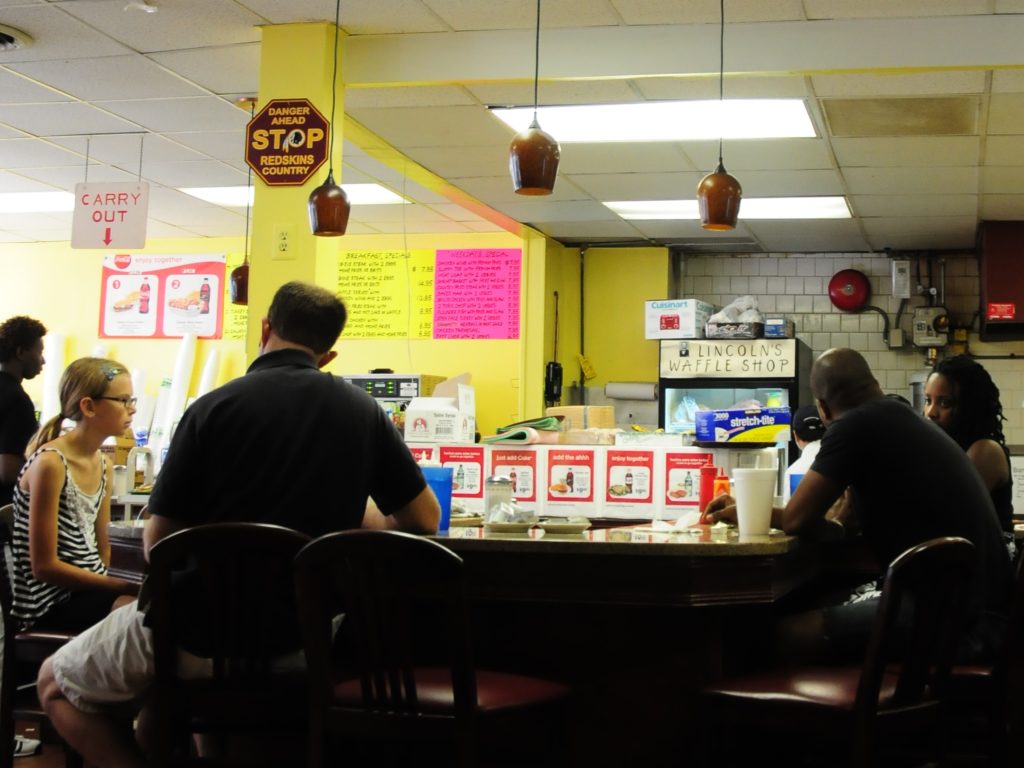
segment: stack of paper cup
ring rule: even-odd
[[[740,536],[765,535],[769,533],[778,470],[759,468],[734,468],[733,473],[733,483],[736,505],[737,523]]]

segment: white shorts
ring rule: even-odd
[[[140,701],[152,683],[155,675],[152,631],[143,625],[145,614],[137,609],[137,603],[133,602],[114,610],[104,619],[59,648],[52,657],[52,666],[56,682],[64,697],[78,710],[95,713],[108,706]],[[196,679],[213,676],[212,661],[178,649],[178,675],[181,679]],[[299,651],[276,658],[271,666],[274,671],[287,671],[304,668],[304,655]]]

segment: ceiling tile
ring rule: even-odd
[[[260,41],[258,26],[265,20],[233,0],[180,0],[155,2],[159,9],[157,13],[126,11],[123,2],[83,2],[79,0],[70,0],[60,4],[61,9],[85,22],[94,29],[100,29],[110,38],[141,52],[148,52],[220,46]]]
[[[4,104],[32,104],[46,102],[70,101],[69,97],[49,87],[37,83],[15,72],[19,69],[30,65],[26,64],[12,64],[9,71],[0,69],[0,93],[3,93]]]
[[[420,107],[474,106],[480,103],[470,94],[468,89],[460,86],[429,85],[420,87],[366,88],[351,87],[346,89],[344,96],[346,110],[351,113],[355,110],[369,108]]]
[[[240,93],[257,94],[259,85],[259,43],[244,43],[232,46],[156,52],[149,55],[153,61],[216,94],[229,94]],[[118,98],[113,96],[105,98]]]
[[[36,80],[44,82],[81,100],[173,98],[202,95],[201,91],[181,78],[169,72],[139,54],[84,59],[28,62],[11,65],[12,69]]]
[[[937,158],[941,158],[944,166],[976,166],[979,160],[981,139],[973,136],[951,137],[912,137],[832,138],[831,144],[837,160],[844,168],[863,166],[902,167],[925,167],[934,165]]]
[[[0,140],[0,168],[10,169],[56,166],[68,166],[85,167],[84,158],[51,143],[36,141],[29,139]]]
[[[858,216],[866,217],[972,216],[976,213],[978,206],[978,195],[950,194],[920,194],[916,195],[853,195],[850,202]]]
[[[852,194],[870,194],[879,190],[884,190],[890,194],[932,193],[938,189],[948,194],[973,194],[977,192],[979,182],[977,169],[966,167],[945,168],[941,167],[930,168],[847,168],[842,172]]]
[[[456,30],[532,29],[535,25],[536,15],[536,4],[530,0],[504,0],[499,3],[481,3],[474,0],[424,0],[424,4],[432,10],[450,28]],[[579,3],[563,0],[553,0],[543,5],[541,12],[541,47],[543,48],[543,30],[557,27],[610,26],[618,24],[619,19],[606,2],[591,2],[582,7]]]
[[[349,112],[356,120],[391,144],[404,147],[448,146],[456,136],[460,146],[507,146],[513,135],[513,131],[487,111],[472,107],[447,107],[439,111],[421,107],[406,108],[373,108],[354,110]]]
[[[910,96],[960,94],[981,94],[985,91],[986,72],[979,70],[974,71],[931,72],[908,74],[874,74],[852,73],[816,75],[811,76],[814,93],[819,97],[855,97]]]
[[[990,134],[1021,134],[1024,130],[1024,93],[993,93],[990,100],[988,129]]]
[[[159,132],[187,131],[200,129],[211,130],[242,130],[249,121],[248,114],[224,100],[214,97],[162,100],[96,101],[98,106],[148,129]]]
[[[5,107],[0,115],[0,120],[9,125],[32,135],[44,137],[98,134],[129,133],[138,131],[139,127],[105,111],[83,103],[75,103],[71,102],[33,105],[17,105]]]

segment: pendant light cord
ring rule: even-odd
[[[535,32],[535,61],[534,84],[534,111],[533,118],[535,122],[537,118],[538,104],[539,57],[539,45],[540,27],[541,5],[541,0],[537,0]]]
[[[247,163],[248,167],[247,182],[247,199],[245,229],[244,248],[244,256],[243,263],[248,263],[249,251],[249,240],[250,214],[252,203],[252,167]],[[256,98],[254,98],[250,105],[250,123],[254,118]]]
[[[723,164],[722,154],[723,136],[722,124],[723,126],[722,108],[724,101],[724,4],[725,0],[720,0],[720,76],[719,80],[720,100],[719,118],[720,122],[720,135],[718,164],[721,168]]]
[[[335,30],[334,39],[333,64],[331,83],[332,89],[332,101],[330,127],[329,158],[329,176],[333,175],[333,151],[335,131],[335,115],[336,101],[338,52],[337,51],[339,36],[340,8],[341,0],[336,0]]]

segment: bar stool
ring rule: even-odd
[[[326,535],[305,546],[295,561],[296,587],[310,680],[310,768],[335,764],[328,760],[328,742],[332,736],[341,737],[346,752],[355,740],[375,744],[375,765],[386,743],[400,741],[414,746],[418,760],[429,764],[422,751],[428,742],[448,746],[455,754],[442,764],[475,765],[481,745],[501,744],[502,750],[532,744],[544,747],[528,763],[565,764],[558,744],[566,738],[560,725],[569,689],[560,683],[527,676],[479,669],[474,666],[464,593],[463,560],[449,549],[427,539],[392,531],[355,530]],[[349,655],[338,660],[332,656],[332,619],[343,612],[341,628]],[[436,645],[447,659],[429,658]]]
[[[973,545],[965,539],[948,537],[931,540],[907,550],[893,561],[887,571],[876,618],[863,665],[855,667],[814,667],[778,670],[726,679],[702,691],[701,709],[710,727],[721,724],[732,734],[764,728],[772,737],[757,742],[764,761],[774,749],[811,753],[815,744],[822,745],[835,763],[844,760],[852,767],[867,768],[879,765],[879,750],[920,736],[912,750],[922,749],[942,753],[944,746],[941,732],[943,697],[952,662],[966,594],[976,555]],[[901,665],[890,665],[890,653],[895,643],[901,611],[910,619]],[[709,748],[713,756],[720,741],[712,735]]]

